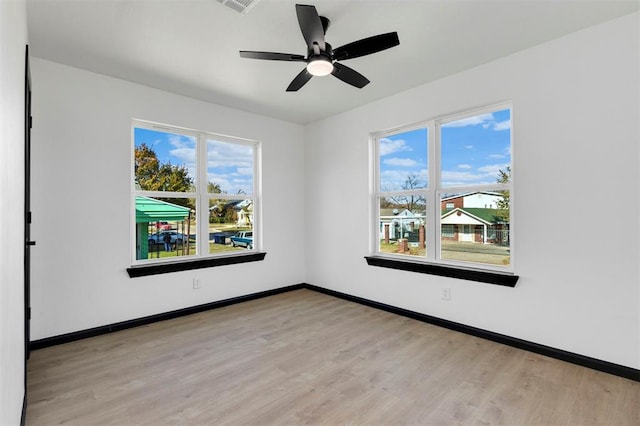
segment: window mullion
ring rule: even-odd
[[[427,258],[434,261],[437,257],[436,254],[439,247],[437,235],[439,235],[438,228],[440,212],[439,205],[437,198],[437,189],[440,185],[440,163],[439,158],[440,154],[439,143],[439,137],[434,120],[427,123],[429,139],[428,148],[428,174],[429,184],[427,190],[427,214],[426,223],[427,221],[426,244]]]
[[[197,155],[196,163],[197,165],[197,189],[198,195],[196,204],[197,236],[197,251],[198,255],[207,255],[209,251],[209,200],[207,184],[208,184],[207,167],[207,138],[205,134],[199,132],[198,136]]]
[[[370,189],[370,207],[371,211],[370,218],[370,224],[369,229],[377,229],[381,226],[380,223],[380,189],[379,150],[379,135],[371,138],[371,147],[370,166],[373,171],[374,177]],[[379,232],[371,232],[370,237],[370,252],[380,252],[380,237]]]

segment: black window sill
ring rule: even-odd
[[[468,280],[510,287],[515,287],[518,280],[519,276],[509,273],[504,273],[461,268],[429,263],[415,262],[387,258],[379,256],[365,256],[368,265],[434,275]]]
[[[242,263],[261,261],[265,258],[267,252],[258,252],[254,253],[230,256],[224,256],[186,261],[139,266],[126,268],[130,278],[131,278],[190,270],[214,267]]]

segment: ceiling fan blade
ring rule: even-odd
[[[335,61],[334,68],[332,74],[333,75],[344,82],[356,87],[361,88],[367,85],[370,81],[365,77],[361,74],[347,66],[341,64]]]
[[[335,60],[342,60],[351,59],[375,53],[399,45],[399,40],[397,32],[391,32],[389,33],[381,34],[349,43],[333,50]]]
[[[266,52],[252,51],[240,51],[240,57],[245,58],[267,60],[292,61],[305,61],[305,57],[301,55],[290,54],[282,53]]]
[[[293,80],[287,88],[286,91],[288,92],[297,91],[301,88],[312,78],[312,74],[309,73],[305,67]]]
[[[304,5],[296,4],[296,13],[301,31],[309,49],[313,49],[314,43],[318,45],[320,51],[325,51],[325,36],[322,23],[314,5]]]

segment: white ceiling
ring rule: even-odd
[[[577,30],[639,10],[640,1],[528,0],[439,0],[318,0],[300,3],[315,5],[320,15],[327,16],[332,22],[326,39],[335,47],[379,33],[398,31],[400,46],[373,55],[343,62],[368,77],[371,83],[362,89],[356,89],[331,76],[314,78],[298,92],[286,93],[285,88],[303,67],[303,63],[241,59],[238,50],[270,51],[306,55],[306,46],[298,26],[293,0],[260,0],[245,14],[241,14],[214,0],[27,0],[30,50],[33,56],[116,77],[218,104],[298,123],[309,123],[484,63]]]

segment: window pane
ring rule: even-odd
[[[140,128],[134,128],[135,168],[136,189],[150,191],[194,192],[196,180],[196,138],[189,136]]]
[[[399,197],[385,197],[379,199],[379,212],[380,222],[379,227],[380,253],[388,253],[425,256],[426,252],[425,244],[426,232],[425,228],[426,202],[422,195],[416,194]]]
[[[380,182],[380,191],[393,191],[407,189],[426,188],[428,183],[427,164],[427,155],[428,133],[426,128],[419,129],[388,136],[379,139],[378,143]]]
[[[207,164],[208,192],[213,193],[236,194],[253,194],[254,152],[253,146],[223,142],[209,139],[207,142]]]
[[[136,196],[136,259],[140,260],[173,257],[192,256],[196,254],[196,231],[195,198],[165,199]]]
[[[441,135],[441,186],[445,187],[469,185],[489,184],[501,181],[502,176],[500,172],[505,172],[511,165],[511,109],[506,109],[490,113],[473,116],[459,120],[443,123],[440,129]]]
[[[254,220],[253,211],[253,199],[233,200],[211,199],[209,203],[209,209],[210,213],[209,222],[209,253],[214,254],[237,251],[249,250],[254,248],[253,227]]]
[[[445,194],[441,196],[441,259],[505,266],[510,266],[510,244],[509,237],[510,215],[507,191],[479,192]]]

